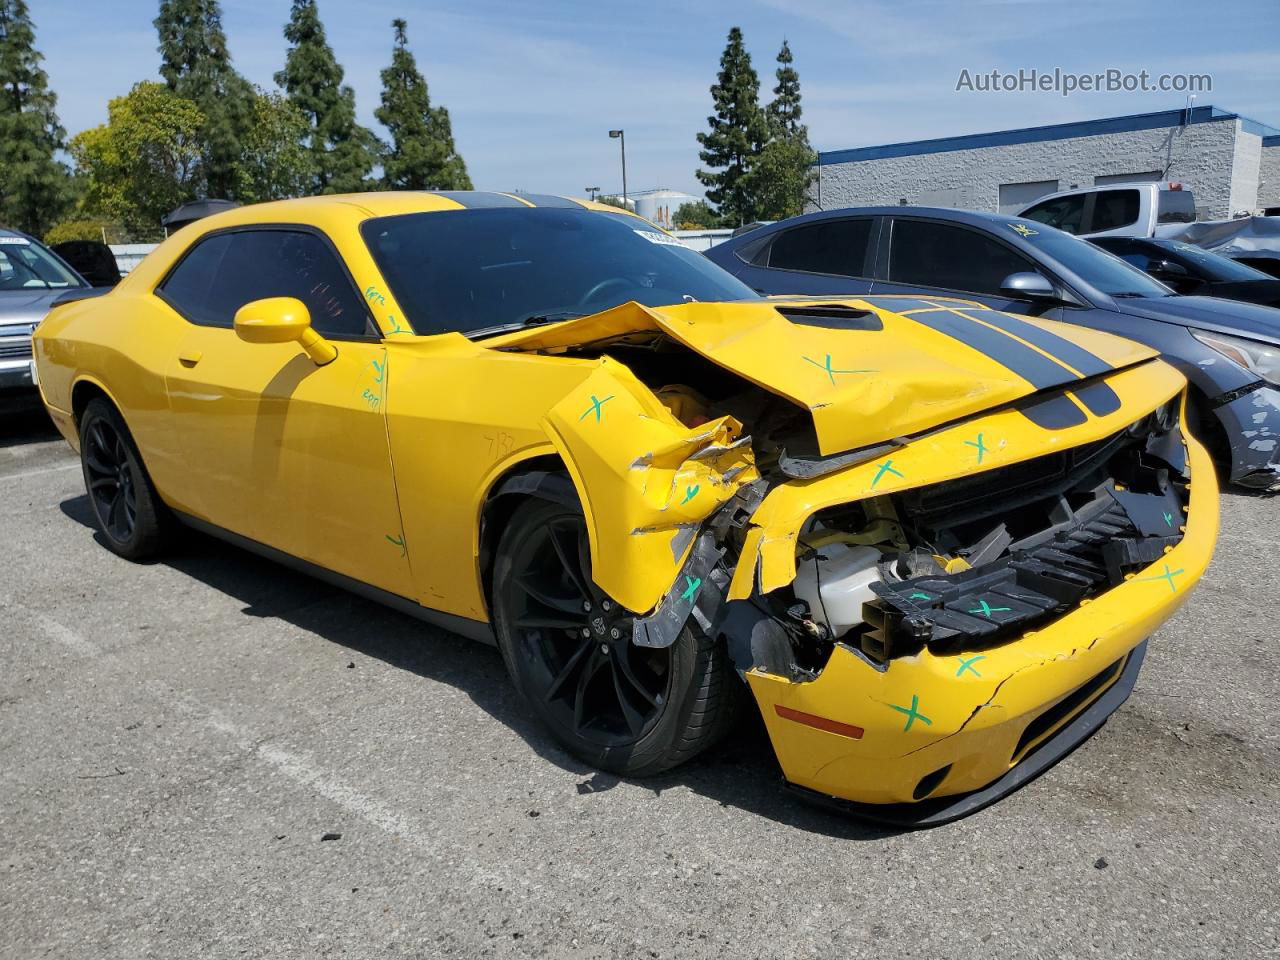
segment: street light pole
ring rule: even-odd
[[[628,209],[627,183],[625,149],[625,131],[621,129],[609,130],[609,137],[620,139],[622,171],[623,197],[623,203],[624,209]]]

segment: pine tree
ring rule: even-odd
[[[327,42],[314,0],[293,0],[290,20],[283,32],[290,45],[284,69],[275,75],[275,81],[308,119],[308,144],[316,171],[312,193],[342,193],[369,189],[373,184],[366,180],[376,161],[378,142],[372,133],[356,122],[354,90],[342,84],[344,73]]]
[[[383,184],[390,189],[418,190],[425,189],[467,190],[472,187],[464,162],[456,151],[448,111],[443,107],[431,107],[426,80],[417,69],[414,56],[407,48],[406,22],[402,18],[392,21],[395,40],[391,65],[381,72],[382,85],[381,106],[374,113],[391,134],[392,142],[383,157]]]
[[[0,221],[39,236],[60,216],[68,203],[69,178],[65,166],[55,159],[55,153],[62,145],[65,134],[56,114],[56,96],[47,87],[47,77],[40,65],[43,56],[34,47],[35,32],[25,0],[0,0]]]
[[[698,156],[711,170],[696,170],[696,176],[707,188],[706,197],[715,205],[726,222],[740,224],[756,218],[755,205],[751,196],[749,175],[758,155],[768,140],[769,124],[758,103],[759,80],[743,44],[742,31],[734,26],[729,32],[727,45],[720,61],[721,67],[717,82],[711,89],[716,114],[708,118],[710,132],[698,134],[697,139],[702,148]]]
[[[158,17],[153,21],[159,36],[160,72],[170,91],[193,102],[206,118],[206,126],[202,133],[203,177],[208,196],[233,199],[237,181],[237,165],[253,119],[254,92],[252,86],[233,67],[221,21],[219,0],[161,0]]]
[[[749,191],[754,201],[757,219],[776,220],[798,215],[803,212],[814,176],[812,170],[817,158],[809,143],[806,126],[800,122],[802,112],[799,75],[792,65],[793,56],[785,39],[776,58],[779,66],[775,73],[777,84],[773,89],[774,98],[767,108],[771,139],[760,153],[747,179]]]
[[[785,38],[775,61],[780,65],[774,74],[778,82],[773,89],[774,98],[767,109],[774,136],[786,138],[799,138],[807,141],[807,131],[800,121],[802,113],[799,75],[792,66],[793,56]]]

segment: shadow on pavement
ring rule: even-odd
[[[30,390],[0,392],[0,447],[6,447],[57,440],[61,436],[46,412],[37,392]]]
[[[587,766],[563,751],[529,712],[511,686],[497,650],[441,630],[210,537],[191,532],[164,564],[243,602],[245,616],[279,618],[324,639],[406,671],[450,685],[464,692],[481,708],[521,736],[541,757],[582,778],[577,786],[578,794],[605,792],[625,780]],[[849,840],[877,840],[901,832],[811,807],[786,791],[760,716],[749,703],[735,733],[703,756],[661,776],[628,782],[652,791],[657,798],[667,789],[684,787],[719,803],[798,829]],[[60,504],[64,514],[87,528],[94,529],[88,499],[83,494]]]

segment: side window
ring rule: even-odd
[[[1084,195],[1074,195],[1045,201],[1030,208],[1020,216],[1075,234],[1079,233],[1081,229],[1085,199]]]
[[[307,306],[314,330],[325,335],[358,336],[370,333],[368,315],[335,253],[317,235],[295,230],[255,229],[215,235],[197,243],[160,287],[164,298],[194,324],[232,327],[236,311],[247,302],[268,297],[295,297]]]
[[[973,230],[942,223],[902,219],[894,221],[890,249],[889,279],[893,282],[931,286],[981,294],[1000,295],[1001,282],[1012,273],[1036,271],[1036,266],[1031,261],[995,240]]]
[[[1138,219],[1140,206],[1140,196],[1136,189],[1102,191],[1096,194],[1095,205],[1090,228],[1091,232],[1116,229],[1135,223]]]
[[[865,264],[872,223],[870,218],[856,219],[826,221],[799,227],[782,232],[767,249],[768,267],[853,277],[866,276]]]

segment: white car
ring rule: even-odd
[[[1101,236],[1161,237],[1180,233],[1197,218],[1193,193],[1175,182],[1133,182],[1062,191],[1039,199],[1018,212],[1017,216],[1037,221],[1075,235],[1091,238]]]

